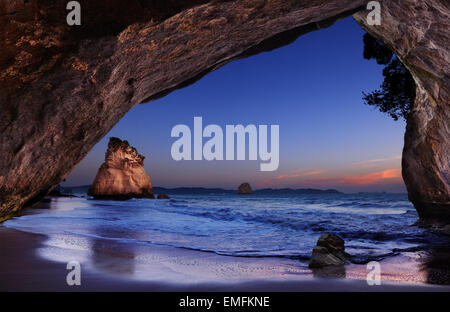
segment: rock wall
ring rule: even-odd
[[[150,179],[144,168],[144,156],[139,154],[135,148],[131,147],[127,141],[123,141],[117,138],[112,137],[109,142],[107,150],[105,154],[105,161],[101,166],[87,194],[96,198],[123,200],[133,198],[154,198]]]
[[[318,0],[304,1],[292,0],[174,1],[140,0],[80,1],[82,8],[82,26],[67,26],[66,21],[66,1],[35,0],[25,1],[0,0],[0,131],[0,216],[8,215],[37,200],[65,178],[71,170],[129,109],[138,104],[147,102],[194,82],[209,72],[233,60],[276,48],[289,43],[302,34],[329,26],[336,20],[362,10],[367,2],[363,0]],[[432,216],[449,216],[448,96],[449,82],[448,76],[449,6],[447,0],[386,0],[382,2],[383,22],[381,26],[366,26],[368,31],[393,48],[412,72],[418,83],[419,95],[406,135],[403,172],[410,196],[423,219]],[[354,16],[364,26],[364,12]]]
[[[399,57],[412,74],[416,83],[416,100],[410,117],[407,123],[402,163],[403,178],[407,187],[409,198],[416,208],[421,218],[425,223],[442,224],[450,224],[450,75],[450,2],[444,0],[440,1],[432,0],[405,0],[401,1],[384,1],[382,9],[383,19],[380,26],[367,26],[366,21],[366,12],[357,13],[354,17],[366,30],[389,46]]]

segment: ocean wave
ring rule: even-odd
[[[411,225],[417,220],[417,214],[405,199],[405,195],[389,195],[388,201],[384,195],[362,194],[323,196],[257,196],[249,197],[214,195],[191,195],[174,195],[170,201],[137,199],[121,202],[94,200],[75,198],[65,201],[54,201],[52,209],[19,217],[5,222],[5,226],[51,235],[58,233],[98,240],[112,241],[122,244],[150,244],[195,250],[231,256],[260,257],[289,257],[301,259],[308,258],[320,234],[326,232],[334,233],[343,237],[355,257],[355,262],[385,256],[397,249],[413,248],[437,239],[425,233],[423,229]],[[68,203],[76,209],[64,209]]]

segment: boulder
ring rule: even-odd
[[[242,183],[238,188],[238,194],[244,195],[247,194],[252,194],[253,192],[249,183]]]
[[[127,141],[112,137],[109,142],[107,151],[105,155],[105,161],[100,167],[92,185],[88,191],[88,195],[95,197],[94,198],[123,200],[134,198],[154,198],[150,179],[145,170],[143,161],[145,157],[139,154],[135,148],[129,145]]]
[[[345,252],[344,240],[337,235],[331,234],[326,233],[321,235],[318,241],[316,246],[313,248],[312,255],[309,265],[310,268],[320,268],[330,266],[336,266],[343,265],[347,263],[350,256]]]
[[[167,194],[163,193],[159,194],[158,193],[157,199],[170,199],[170,198]]]

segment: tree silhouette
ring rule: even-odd
[[[379,89],[367,94],[363,91],[363,98],[366,104],[376,107],[380,111],[389,114],[395,120],[401,118],[407,120],[414,102],[415,96],[415,84],[412,76],[408,70],[391,50],[382,43],[367,33],[363,36],[364,46],[364,59],[375,59],[379,65],[386,65],[383,71],[384,80]]]

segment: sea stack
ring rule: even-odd
[[[243,183],[239,186],[238,190],[238,194],[242,194],[243,195],[248,194],[252,194],[253,192],[249,183]]]
[[[88,191],[88,195],[92,196],[95,198],[107,199],[124,200],[132,198],[154,198],[150,178],[145,171],[144,166],[144,156],[139,154],[135,148],[129,145],[128,141],[113,137],[111,136],[105,156],[105,161],[99,169],[93,183]]]

